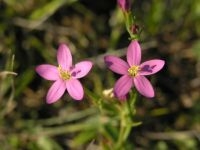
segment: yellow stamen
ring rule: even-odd
[[[59,73],[61,78],[64,80],[69,80],[71,77],[71,75],[69,71],[63,70],[61,66],[59,64],[58,69]]]
[[[133,77],[137,76],[138,72],[140,69],[140,67],[138,66],[131,66],[128,70],[129,75]]]

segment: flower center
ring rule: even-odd
[[[128,70],[129,75],[133,77],[137,76],[138,72],[140,69],[140,67],[138,66],[131,66]]]
[[[69,80],[71,77],[71,75],[69,71],[63,70],[61,66],[59,64],[58,69],[60,77],[64,80]]]

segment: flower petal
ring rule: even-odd
[[[71,97],[76,100],[81,100],[83,97],[84,93],[83,88],[79,80],[75,79],[70,79],[72,80],[67,81],[66,85],[67,89],[68,92]]]
[[[135,41],[132,41],[128,47],[127,54],[127,61],[130,66],[137,65],[139,65],[141,60],[141,49],[139,44],[138,41],[134,40]]]
[[[36,67],[36,72],[42,77],[47,80],[51,80],[54,81],[60,78],[59,77],[59,76],[57,67],[52,65],[46,64],[42,64],[44,65],[40,65]]]
[[[68,70],[72,65],[72,56],[70,50],[67,45],[63,44],[60,44],[59,49],[58,47],[57,58],[58,64],[63,68],[61,69]]]
[[[122,97],[126,96],[129,91],[133,85],[133,83],[132,78],[127,75],[123,75],[122,77],[118,79],[118,80],[115,84],[114,88],[114,92],[115,96],[121,99]]]
[[[106,56],[105,55],[104,60],[109,69],[116,73],[121,74],[128,74],[128,71],[129,67],[127,63],[123,60],[117,57],[113,56]]]
[[[151,84],[147,78],[143,76],[136,76],[134,79],[134,83],[136,88],[140,94],[146,97],[150,98],[154,97],[154,90]]]
[[[74,66],[74,67],[71,72],[71,75],[75,78],[81,78],[87,75],[90,70],[91,70],[92,66],[92,62],[90,61],[83,61],[78,63]]]
[[[65,82],[61,80],[57,80],[57,81],[53,83],[53,84],[50,88],[47,94],[46,99],[47,103],[50,104],[55,102],[59,100],[59,99],[64,93],[66,88],[65,86]]]
[[[150,75],[156,73],[162,69],[165,63],[165,61],[157,59],[153,59],[155,60],[150,60],[142,63],[140,66],[141,70],[139,72],[140,75]]]

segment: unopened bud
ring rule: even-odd
[[[131,7],[131,3],[130,0],[117,0],[119,6],[122,10],[126,12],[129,11],[130,11]]]
[[[132,34],[138,34],[139,30],[139,26],[137,24],[133,24],[130,29]]]

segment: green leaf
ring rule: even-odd
[[[78,0],[52,0],[52,1],[41,7],[37,9],[30,15],[29,19],[32,20],[44,21],[45,20],[50,16],[56,12],[56,10],[57,10],[63,5],[67,3],[68,4],[70,4],[77,1]]]
[[[84,131],[78,134],[73,140],[70,145],[73,147],[78,147],[90,141],[95,138],[96,133],[97,135],[97,130],[86,130],[88,131]]]
[[[79,112],[74,112],[70,115],[67,118],[64,114],[64,116],[57,116],[47,119],[43,119],[39,120],[39,123],[43,125],[56,125],[65,123],[74,121],[78,121],[87,117],[90,116],[97,114],[97,110],[94,108],[87,108],[89,109],[78,111]]]
[[[117,127],[111,124],[105,124],[104,127],[104,131],[103,131],[105,135],[106,136],[112,140],[113,142],[117,141],[119,135],[118,134],[119,132],[117,128],[115,128]]]
[[[86,119],[82,122],[77,123],[73,123],[60,126],[53,127],[49,127],[43,128],[43,130],[38,132],[38,134],[41,134],[51,136],[60,135],[68,133],[79,132],[89,130],[94,130],[98,131],[98,130],[100,126],[100,120],[99,116],[95,115],[93,116],[92,116]]]
[[[37,144],[40,149],[45,150],[56,150],[54,149],[58,150],[62,150],[62,148],[53,140],[47,137],[43,136],[41,137],[39,137],[37,141]]]

